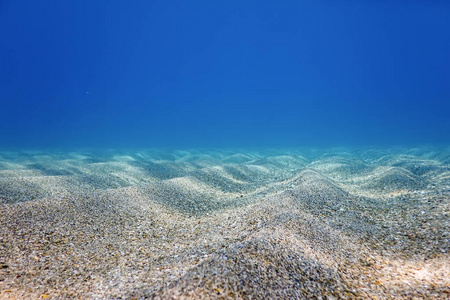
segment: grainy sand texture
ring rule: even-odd
[[[413,149],[318,149],[246,151],[204,150],[174,151],[150,150],[140,151],[20,152],[0,151],[0,298],[5,299],[254,299],[393,299],[450,298],[450,149],[417,148]]]

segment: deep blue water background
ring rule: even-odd
[[[231,147],[362,146],[450,144],[450,4],[445,1],[87,1],[0,1],[0,148],[54,148]]]

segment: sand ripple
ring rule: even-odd
[[[92,298],[162,299],[181,298],[319,298],[448,298],[450,294],[450,155],[448,149],[415,148],[410,149],[323,150],[223,151],[215,150],[119,152],[115,151],[58,153],[42,152],[0,152],[0,298]]]

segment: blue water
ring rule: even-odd
[[[115,1],[0,1],[0,148],[42,148],[245,147],[362,146],[383,146],[448,145],[450,141],[450,4],[443,1],[249,1]]]

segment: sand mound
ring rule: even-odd
[[[324,174],[338,178],[344,179],[349,177],[366,173],[372,170],[371,169],[370,166],[365,163],[361,160],[353,157],[340,157],[332,156],[321,159],[310,164],[309,167],[319,171]]]
[[[198,265],[181,278],[159,292],[155,299],[191,297],[192,298],[211,298],[215,299],[226,298],[290,299],[309,297],[321,297],[325,294],[337,296],[346,292],[351,293],[351,289],[343,284],[338,274],[313,260],[306,259],[294,252],[290,252],[275,242],[254,239],[236,245],[232,245],[216,254],[210,259]]]
[[[314,170],[310,169],[306,169],[301,171],[295,176],[291,179],[286,182],[293,188],[293,192],[301,194],[304,193],[303,199],[310,199],[307,201],[319,201],[323,202],[330,201],[339,201],[339,199],[343,199],[348,195],[333,182],[333,180],[326,176],[321,174]]]
[[[302,168],[307,165],[307,161],[304,157],[300,156],[278,155],[273,156],[269,156],[258,159],[254,161],[254,164],[269,167],[281,168],[287,170],[297,170]]]
[[[235,154],[228,156],[223,159],[222,160],[223,163],[230,164],[240,164],[247,163],[253,160],[254,158],[251,156],[243,154]]]
[[[42,198],[48,196],[48,195],[44,190],[40,188],[39,184],[33,183],[32,181],[19,178],[9,179],[0,179],[0,203],[13,203],[17,202],[28,201]]]
[[[409,190],[409,191],[420,190],[426,186],[426,181],[418,177],[411,172],[405,169],[398,167],[379,167],[372,172],[370,176],[371,177],[367,179],[367,183],[362,186],[365,188],[371,189],[375,189],[378,191],[386,191]]]

